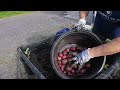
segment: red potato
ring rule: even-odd
[[[86,64],[86,66],[85,64],[86,68],[91,68],[91,64]]]
[[[67,67],[66,70],[67,71],[69,72],[73,70],[72,69],[71,67]]]
[[[69,61],[67,59],[63,59],[62,62],[62,64],[65,64]]]
[[[74,69],[71,71],[73,75],[74,73],[75,75],[75,70]]]
[[[77,75],[83,76],[85,74],[80,73],[78,74]]]
[[[62,58],[60,57],[58,57],[58,60],[62,60]]]
[[[73,57],[72,53],[74,52],[70,52],[68,55],[71,57]]]
[[[69,72],[68,71],[68,76],[72,76],[73,75]]]
[[[63,63],[60,61],[58,61],[58,64],[61,65]]]
[[[62,65],[60,63],[59,67],[61,68]]]
[[[65,51],[63,53],[64,55],[68,55],[66,54],[69,52]]]
[[[68,48],[65,50],[68,52],[71,50]]]
[[[58,56],[62,58],[63,56],[62,52],[61,54],[60,52]]]
[[[66,59],[68,57],[65,55],[61,58]]]
[[[68,67],[71,67],[72,63],[72,61],[69,61],[70,59],[68,61],[67,63]]]
[[[61,67],[62,72],[63,70],[64,72],[65,67],[63,64]]]
[[[65,74],[68,72],[64,71]]]
[[[77,69],[79,67],[76,65],[72,68]]]
[[[71,47],[70,49],[71,51],[75,51],[77,49],[75,47]]]
[[[86,69],[81,69],[80,71],[80,75],[81,73],[83,75],[86,71]]]
[[[72,55],[68,55],[67,58],[72,58]]]
[[[82,67],[82,68],[78,66],[80,65],[77,65],[76,72],[77,73],[79,74],[81,71],[81,70],[85,69]]]
[[[75,71],[78,75],[80,71],[78,70]]]

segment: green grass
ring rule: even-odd
[[[3,18],[9,17],[21,14],[23,14],[31,12],[32,11],[0,11],[0,19]]]

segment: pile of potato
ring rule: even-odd
[[[90,69],[91,68],[91,64],[90,63],[86,63],[80,70],[79,68],[79,64],[77,64],[73,67],[70,67],[73,65],[74,61],[71,59],[83,51],[85,48],[78,46],[74,47],[67,48],[61,52],[59,52],[57,60],[60,70],[65,74],[70,77],[78,75],[84,75],[86,71]]]

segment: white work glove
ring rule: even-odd
[[[74,25],[77,26],[84,27],[86,24],[86,20],[84,19],[80,19],[77,24]]]
[[[85,25],[83,28],[83,29],[88,30],[92,30],[93,27],[90,25]]]
[[[83,52],[79,54],[73,58],[73,61],[76,61],[73,63],[78,64],[81,66],[82,66],[86,63],[92,58],[94,58],[89,55],[89,49],[91,48],[89,48],[87,49],[83,51],[81,51]]]
[[[75,27],[78,27],[76,28],[80,30],[82,28],[86,30],[91,30],[92,28],[92,26],[90,25],[86,25],[86,20],[84,19],[80,19],[76,25],[75,23]]]

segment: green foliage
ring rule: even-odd
[[[17,15],[22,14],[29,13],[31,11],[0,11],[0,18],[4,18]]]

